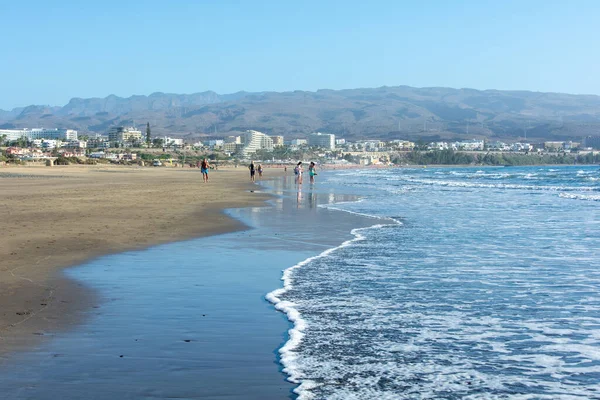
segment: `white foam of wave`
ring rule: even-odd
[[[531,185],[512,184],[494,183],[478,183],[455,181],[440,181],[428,179],[422,179],[408,178],[408,176],[405,180],[415,183],[429,185],[433,185],[449,187],[485,188],[510,189],[533,190],[558,191],[594,191],[599,189],[597,187],[585,186],[578,187],[566,186],[553,186]]]
[[[379,224],[368,227],[352,229],[351,234],[355,237],[344,242],[339,246],[327,250],[316,256],[307,259],[285,270],[282,277],[283,287],[275,290],[267,294],[265,298],[274,305],[277,310],[285,313],[289,321],[293,323],[293,327],[288,331],[289,337],[288,341],[279,350],[281,363],[284,367],[283,370],[288,376],[288,381],[301,385],[293,391],[299,395],[299,399],[311,399],[309,390],[315,387],[316,383],[311,381],[304,381],[302,372],[295,362],[297,358],[293,351],[299,346],[303,339],[307,324],[293,302],[282,300],[281,296],[293,288],[293,275],[296,270],[310,263],[315,260],[326,257],[335,251],[348,246],[355,242],[366,239],[360,232],[369,229],[374,229],[386,226],[385,224]]]
[[[342,211],[351,214],[359,216],[364,217],[381,220],[389,220],[397,224],[401,224],[401,222],[394,219],[390,217],[380,216],[353,211],[338,207],[325,204],[317,206],[320,207],[325,208],[331,210]],[[339,204],[341,203],[337,203],[335,204]]]
[[[563,198],[579,200],[596,201],[600,201],[600,195],[589,195],[583,194],[565,193],[561,193],[560,192],[559,197]]]

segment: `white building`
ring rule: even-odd
[[[407,151],[410,150],[414,149],[415,145],[415,143],[407,140],[392,140],[390,143],[394,148]]]
[[[99,152],[93,152],[88,155],[89,158],[104,158],[105,156],[105,152],[101,151]]]
[[[533,149],[533,145],[529,143],[525,143],[518,142],[514,143],[510,146],[510,150],[513,151],[519,152],[522,151],[532,151]]]
[[[292,146],[300,146],[305,145],[309,142],[305,139],[294,139],[290,142]]]
[[[208,140],[208,142],[207,142],[209,147],[213,148],[217,147],[218,148],[222,147],[225,142],[221,139],[211,139],[213,140]]]
[[[489,142],[486,147],[490,150],[497,151],[506,151],[510,150],[510,146],[507,144],[503,142],[499,141],[494,141],[496,142]]]
[[[429,142],[428,149],[431,150],[445,150],[449,148],[450,147],[448,143],[446,142],[431,142],[430,144]]]
[[[109,140],[111,143],[118,142],[116,143],[133,142],[142,142],[142,132],[133,127],[129,127],[117,126],[119,127],[114,127],[109,130],[108,135]]]
[[[309,135],[308,140],[308,145],[311,146],[323,148],[330,150],[335,150],[335,135],[331,134],[326,134],[318,132]]]
[[[48,150],[58,148],[56,147],[61,147],[61,142],[57,140],[49,140],[43,139],[41,145],[42,149]]]
[[[242,144],[242,140],[241,136],[227,136],[225,139],[225,143]]]
[[[246,157],[254,153],[258,150],[264,149],[269,151],[273,150],[273,140],[267,135],[263,133],[253,130],[249,130],[244,133],[243,140],[244,145],[241,151],[242,155]]]
[[[184,146],[184,142],[182,138],[172,138],[166,136],[162,138],[163,142],[163,146],[170,147],[182,147]]]
[[[6,140],[11,141],[17,140],[23,137],[29,140],[43,139],[54,140],[77,140],[78,134],[76,130],[64,129],[55,129],[36,128],[32,129],[24,129],[12,130],[0,129],[0,136],[6,135]]]
[[[85,141],[75,140],[71,140],[63,144],[62,147],[74,149],[82,149],[87,147],[87,142]]]
[[[480,140],[472,139],[474,140],[470,140],[459,142],[457,142],[454,144],[457,149],[469,151],[483,150],[484,148],[484,140]]]

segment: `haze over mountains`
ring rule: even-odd
[[[352,140],[360,138],[431,140],[439,138],[488,138],[492,140],[577,140],[583,136],[600,134],[600,96],[536,92],[437,88],[418,88],[399,86],[361,89],[249,93],[245,92],[223,95],[210,91],[191,94],[154,93],[148,96],[137,95],[126,98],[111,95],[105,98],[73,99],[63,107],[40,106],[34,105],[9,111],[0,110],[0,128],[73,128],[81,132],[106,133],[111,126],[135,124],[140,127],[150,121],[153,135],[168,135],[178,137],[226,136],[250,129],[254,129],[273,135],[283,135],[287,138],[302,137],[309,133],[317,131],[332,133]]]

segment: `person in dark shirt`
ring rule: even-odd
[[[255,173],[256,171],[255,166],[253,161],[251,161],[251,164],[249,166],[250,174],[250,178],[253,183],[255,180]]]

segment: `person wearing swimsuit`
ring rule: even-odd
[[[201,164],[201,171],[203,178],[203,182],[206,183],[207,183],[209,179],[208,175],[208,171],[210,167],[210,165],[206,158],[204,158]]]
[[[314,183],[314,176],[317,175],[316,170],[316,166],[314,162],[311,162],[309,166],[309,169],[310,183]]]

